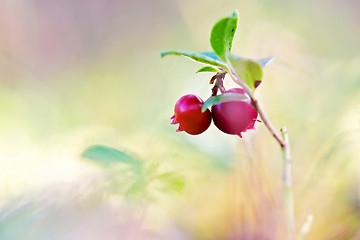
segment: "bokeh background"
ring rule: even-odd
[[[306,239],[360,239],[359,183],[360,111],[360,4],[357,0],[282,1],[213,0],[201,1],[179,0],[70,0],[57,1],[35,0],[1,0],[0,8],[0,239],[172,239],[176,240],[265,239],[285,239],[286,225],[283,215],[284,198],[281,180],[281,151],[262,123],[256,123],[256,131],[248,131],[242,139],[224,134],[212,126],[203,135],[193,136],[175,132],[176,127],[169,124],[175,102],[184,94],[193,93],[205,99],[210,96],[209,73],[194,74],[201,65],[179,57],[159,58],[161,50],[180,49],[192,51],[210,51],[209,37],[212,25],[219,19],[239,9],[240,17],[232,52],[245,57],[258,58],[273,56],[277,59],[264,69],[264,79],[256,94],[275,126],[288,128],[294,161],[293,168],[296,226],[297,233],[310,213],[315,218]],[[81,157],[82,151],[94,144],[106,145],[138,157],[153,172],[175,172],[183,177],[184,185],[171,191],[162,191],[149,186],[130,196],[124,188],[130,180],[120,171],[101,167]],[[233,86],[230,79],[225,79],[225,87]]]

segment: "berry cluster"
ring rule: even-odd
[[[212,105],[211,110],[207,109],[203,113],[201,109],[204,103],[202,99],[195,95],[190,94],[182,97],[176,103],[174,111],[175,113],[172,117],[172,124],[179,124],[178,132],[183,131],[187,132],[188,134],[195,135],[202,133],[208,129],[213,118],[215,126],[224,133],[241,136],[241,134],[249,129],[254,129],[254,124],[257,119],[258,113],[250,103],[245,101],[231,101],[223,102]],[[234,88],[224,92],[232,92],[245,95],[245,91],[240,88]]]

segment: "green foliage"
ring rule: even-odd
[[[254,59],[244,58],[231,53],[233,39],[237,28],[238,17],[238,13],[236,10],[232,15],[224,18],[215,23],[211,32],[210,42],[214,52],[204,52],[196,53],[179,50],[171,51],[165,51],[161,53],[162,57],[169,55],[178,55],[187,57],[193,60],[204,64],[211,65],[201,68],[196,72],[220,72],[221,69],[229,73],[231,67],[244,83],[248,85],[253,92],[261,82],[263,74],[262,69],[275,59],[271,57],[260,59]]]
[[[257,62],[254,60],[245,59],[238,57],[232,57],[231,59],[231,63],[235,71],[242,80],[254,91],[257,86],[261,83],[263,74],[261,65]]]
[[[209,66],[201,68],[195,73],[204,72],[220,72],[220,70]]]
[[[200,54],[204,55],[218,61],[222,62],[224,64],[222,60],[217,56],[215,52],[209,51],[205,51],[207,52],[200,52]]]
[[[226,65],[220,60],[214,59],[216,58],[211,57],[211,53],[210,55],[209,52],[200,53],[181,51],[183,50],[175,50],[171,51],[165,51],[160,53],[161,57],[163,57],[169,55],[177,55],[187,57],[194,61],[210,65],[223,68],[224,69],[226,69]]]
[[[213,105],[224,102],[235,101],[250,101],[249,97],[243,94],[232,92],[227,92],[220,95],[214,96],[209,99],[206,101],[205,102],[202,107],[202,112],[205,112],[207,108],[211,107]]]
[[[238,13],[236,10],[231,16],[223,18],[214,25],[211,32],[210,42],[212,48],[218,57],[225,62],[228,62],[230,56],[232,45],[233,40],[237,27],[238,17]]]
[[[165,172],[167,173],[163,173],[156,176],[156,180],[160,181],[162,184],[162,190],[169,191],[174,191],[179,194],[180,194],[183,192],[185,184],[185,177],[180,174],[176,172]]]
[[[104,167],[110,167],[114,164],[119,163],[123,163],[128,164],[134,166],[140,166],[141,164],[142,163],[131,156],[123,152],[113,148],[100,145],[95,145],[88,148],[82,153],[82,157],[86,158]]]
[[[140,177],[129,187],[125,193],[126,196],[143,195],[145,195],[146,191],[147,184],[142,177]]]
[[[116,188],[111,191],[116,194],[120,193],[130,197],[138,196],[143,197],[149,193],[149,186],[151,183],[156,181],[158,183],[159,189],[153,189],[151,190],[172,191],[178,193],[182,192],[185,182],[185,178],[179,173],[173,171],[162,173],[158,173],[159,162],[152,162],[149,164],[144,166],[143,162],[123,152],[113,148],[101,145],[95,145],[89,147],[82,153],[82,157],[91,161],[108,170],[112,180],[111,187]],[[116,164],[124,164],[131,167],[124,170],[115,168]],[[125,183],[128,183],[124,192],[119,191]]]

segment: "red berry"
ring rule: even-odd
[[[220,130],[226,133],[230,134],[239,135],[241,138],[241,133],[249,129],[254,129],[254,125],[258,115],[257,111],[254,108],[249,102],[237,101],[226,102],[220,103],[213,105],[211,111],[215,126]],[[245,90],[238,88],[234,88],[225,92],[236,92],[241,94],[245,94]]]
[[[173,119],[172,124],[176,124],[179,123],[179,127],[177,131],[184,131],[191,135],[195,135],[200,134],[206,130],[207,130],[211,123],[211,113],[209,109],[204,112],[200,111],[204,103],[202,99],[195,95],[190,94],[182,97],[178,100],[175,106],[175,115],[170,119]]]

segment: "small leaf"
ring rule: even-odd
[[[211,46],[218,57],[225,62],[228,62],[229,59],[232,46],[233,39],[236,31],[238,19],[238,13],[236,10],[231,16],[227,17],[224,18],[218,21],[213,27],[211,33],[210,42]]]
[[[202,107],[202,112],[205,112],[207,108],[211,107],[213,105],[224,102],[237,101],[239,101],[250,102],[250,101],[249,97],[245,95],[240,93],[230,92],[225,92],[223,94],[211,97],[211,98],[206,101],[205,102]]]
[[[131,156],[124,153],[116,149],[100,145],[93,145],[95,146],[91,146],[82,153],[82,157],[92,160],[96,163],[97,163],[103,166],[108,167],[113,164],[116,163],[123,163],[135,166],[139,166],[141,163],[137,160]]]
[[[262,79],[262,74],[263,74],[261,65],[257,62],[253,60],[246,59],[238,57],[233,57],[232,55],[231,62],[233,67],[238,76],[254,91],[257,86],[261,83]]]
[[[160,53],[161,57],[163,57],[169,55],[177,55],[187,57],[194,61],[210,65],[223,68],[223,69],[227,69],[226,64],[220,60],[218,60],[215,58],[213,58],[211,52],[196,53],[192,52],[188,52],[180,50],[175,50],[173,51],[165,51]]]
[[[179,194],[181,194],[183,191],[185,184],[185,177],[180,174],[176,172],[167,172],[156,176],[157,181],[158,180],[160,180],[163,185],[163,190],[165,190],[169,191],[169,190],[177,192]]]
[[[198,70],[196,73],[205,72],[219,72],[221,71],[217,69],[209,66],[205,67],[204,67]]]

